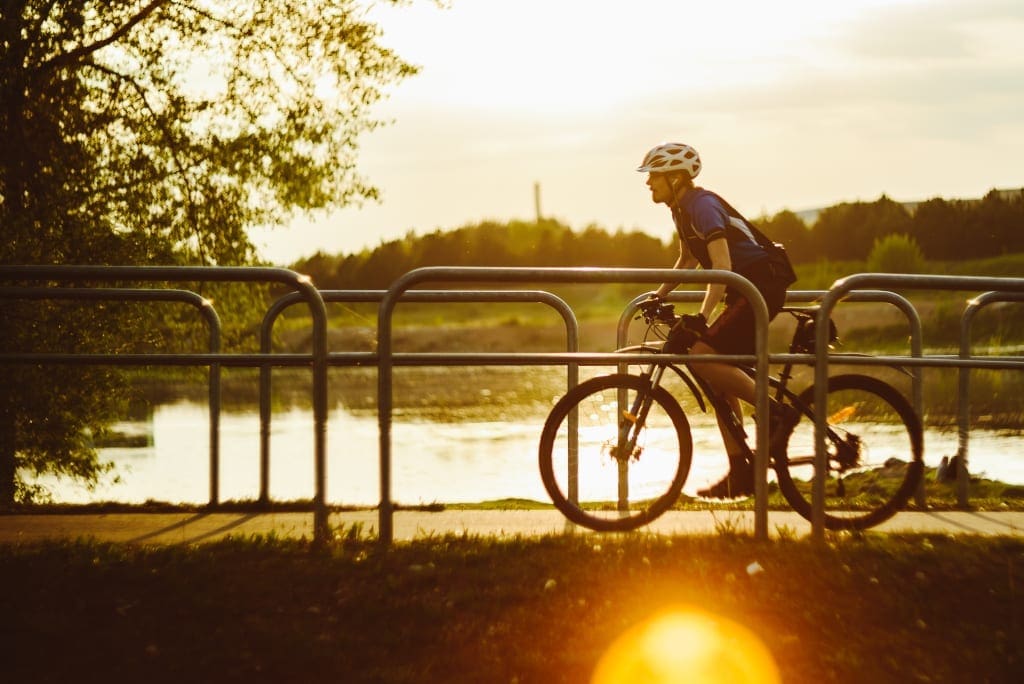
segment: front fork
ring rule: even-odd
[[[638,392],[633,404],[628,409],[622,408],[620,414],[617,459],[621,462],[626,462],[636,451],[636,445],[640,431],[645,423],[653,401],[653,390],[658,387],[665,371],[665,365],[652,365],[642,374],[649,379],[651,392]],[[624,407],[626,402],[624,390],[619,399],[619,406]]]
[[[653,401],[653,390],[658,387],[665,370],[664,365],[651,365],[642,375],[649,380],[651,391],[639,391],[631,406],[627,407],[626,389],[621,389],[617,400],[620,413],[618,423],[619,429],[615,455],[618,466],[618,510],[624,513],[628,511],[630,498],[628,470],[630,458],[640,458],[637,445],[639,434],[645,424]]]

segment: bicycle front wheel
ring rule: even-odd
[[[869,528],[890,518],[905,505],[919,484],[923,473],[923,439],[920,421],[910,404],[895,388],[873,377],[861,375],[842,375],[829,378],[827,394],[828,425],[826,437],[827,467],[825,482],[825,527],[836,530],[857,530]],[[780,490],[793,508],[809,521],[812,516],[812,482],[815,472],[815,426],[811,411],[814,405],[814,387],[809,387],[797,397],[803,405],[801,416],[796,422],[781,427],[781,434],[772,438],[773,457]]]
[[[653,520],[674,504],[679,495],[689,471],[692,453],[692,442],[688,422],[678,402],[662,387],[653,387],[645,376],[614,374],[590,379],[573,388],[555,404],[544,425],[539,448],[539,464],[543,483],[556,507],[571,521],[597,531],[622,531],[635,529]]]

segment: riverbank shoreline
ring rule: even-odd
[[[311,512],[184,512],[23,514],[0,515],[0,544],[24,544],[61,540],[87,540],[131,544],[193,544],[221,541],[230,538],[314,539],[314,520]],[[453,535],[507,538],[575,534],[598,534],[570,524],[557,510],[458,509],[454,510],[397,510],[393,516],[394,540],[407,541]],[[870,531],[879,534],[927,534],[1024,537],[1024,511],[903,511]],[[705,510],[701,511],[670,511],[635,533],[663,536],[733,534],[753,535],[754,519],[752,511]],[[379,520],[377,510],[356,510],[331,513],[327,519],[336,540],[355,538],[376,539]],[[779,510],[769,512],[769,536],[778,539],[804,538],[811,533],[810,523],[792,511]]]

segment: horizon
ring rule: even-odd
[[[431,230],[421,231],[411,230],[399,235],[383,238],[376,244],[366,246],[357,250],[332,252],[319,251],[328,256],[345,256],[358,254],[364,251],[371,252],[382,245],[395,241],[401,241],[411,234],[416,238],[422,238],[437,231],[442,233],[453,232],[465,228],[472,228],[488,221],[499,223],[510,223],[516,221],[534,222],[538,219],[557,221],[573,232],[582,231],[592,226],[612,233],[618,229],[596,223],[580,226],[569,225],[556,217],[542,216],[538,217],[502,219],[485,218],[478,221],[472,221],[456,226],[444,227],[438,226]],[[883,198],[881,196],[868,200],[844,200],[814,208],[801,210],[781,209],[775,214],[791,210],[809,229],[813,227],[819,214],[826,209],[845,203],[865,202],[869,204]],[[942,197],[934,196],[911,200],[889,199],[902,205],[911,213],[922,203],[934,199],[941,199],[948,202],[979,202],[985,197],[983,195],[976,197]],[[1024,186],[1017,188],[992,188],[984,194],[995,191],[1004,197],[1015,195],[1024,196]],[[289,262],[279,266],[288,266],[314,256],[317,250],[308,254],[304,254]],[[673,227],[664,237],[670,241],[674,241],[677,235]],[[659,235],[635,227],[626,231],[640,231],[660,239]],[[750,216],[751,220],[756,221],[764,216]]]
[[[747,216],[808,212],[844,202],[872,201],[884,195],[900,202],[980,198],[993,189],[1024,187],[1017,160],[1024,156],[1024,90],[1018,86],[1024,59],[1017,42],[1024,25],[1024,4],[1011,0],[858,0],[840,4],[782,0],[769,6],[748,0],[701,4],[640,0],[624,11],[620,5],[579,0],[452,0],[445,9],[428,2],[399,8],[376,3],[366,15],[382,29],[381,42],[421,68],[421,73],[387,89],[387,97],[370,114],[393,122],[360,138],[359,172],[381,192],[381,202],[296,217],[285,226],[251,231],[263,259],[286,264],[316,253],[354,253],[413,232],[420,235],[491,220],[502,222],[535,219],[534,183],[541,186],[541,214],[577,229],[594,224],[610,230],[640,230],[663,239],[673,231],[667,209],[652,204],[637,164],[649,147],[669,139],[696,146],[705,164],[696,183],[717,191]]]

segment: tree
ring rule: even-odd
[[[150,0],[111,3],[100,0],[0,0],[0,205],[0,263],[244,264],[256,259],[247,229],[281,222],[296,211],[340,206],[375,197],[376,191],[356,171],[358,136],[381,125],[368,114],[385,85],[415,73],[415,69],[378,43],[379,32],[353,0]],[[97,472],[96,456],[84,435],[108,418],[116,397],[111,372],[36,369],[3,364],[0,375],[0,506],[14,501],[18,468],[67,474],[93,481]],[[0,312],[0,334],[9,350],[69,345],[55,321],[13,305]],[[125,321],[98,323],[98,317],[78,314],[66,327],[78,331],[84,341],[116,344]]]
[[[910,215],[903,205],[883,195],[873,203],[843,203],[824,209],[819,216],[812,232],[814,245],[819,256],[837,260],[861,260],[866,258],[876,239],[890,234],[910,232]]]
[[[1021,237],[1021,228],[1024,224],[1024,204],[1019,194],[1006,196],[999,191],[993,189],[987,193],[977,205],[978,229],[974,237],[976,243],[980,243],[983,247],[978,256],[995,256],[1019,251],[1024,242]]]
[[[966,229],[966,214],[960,202],[949,202],[941,198],[932,198],[918,205],[913,216],[910,234],[920,246],[924,256],[930,259],[945,260],[963,258],[970,236]]]
[[[919,247],[914,239],[904,234],[892,234],[876,239],[867,261],[867,269],[872,272],[905,274],[922,273],[925,269],[925,260]]]

